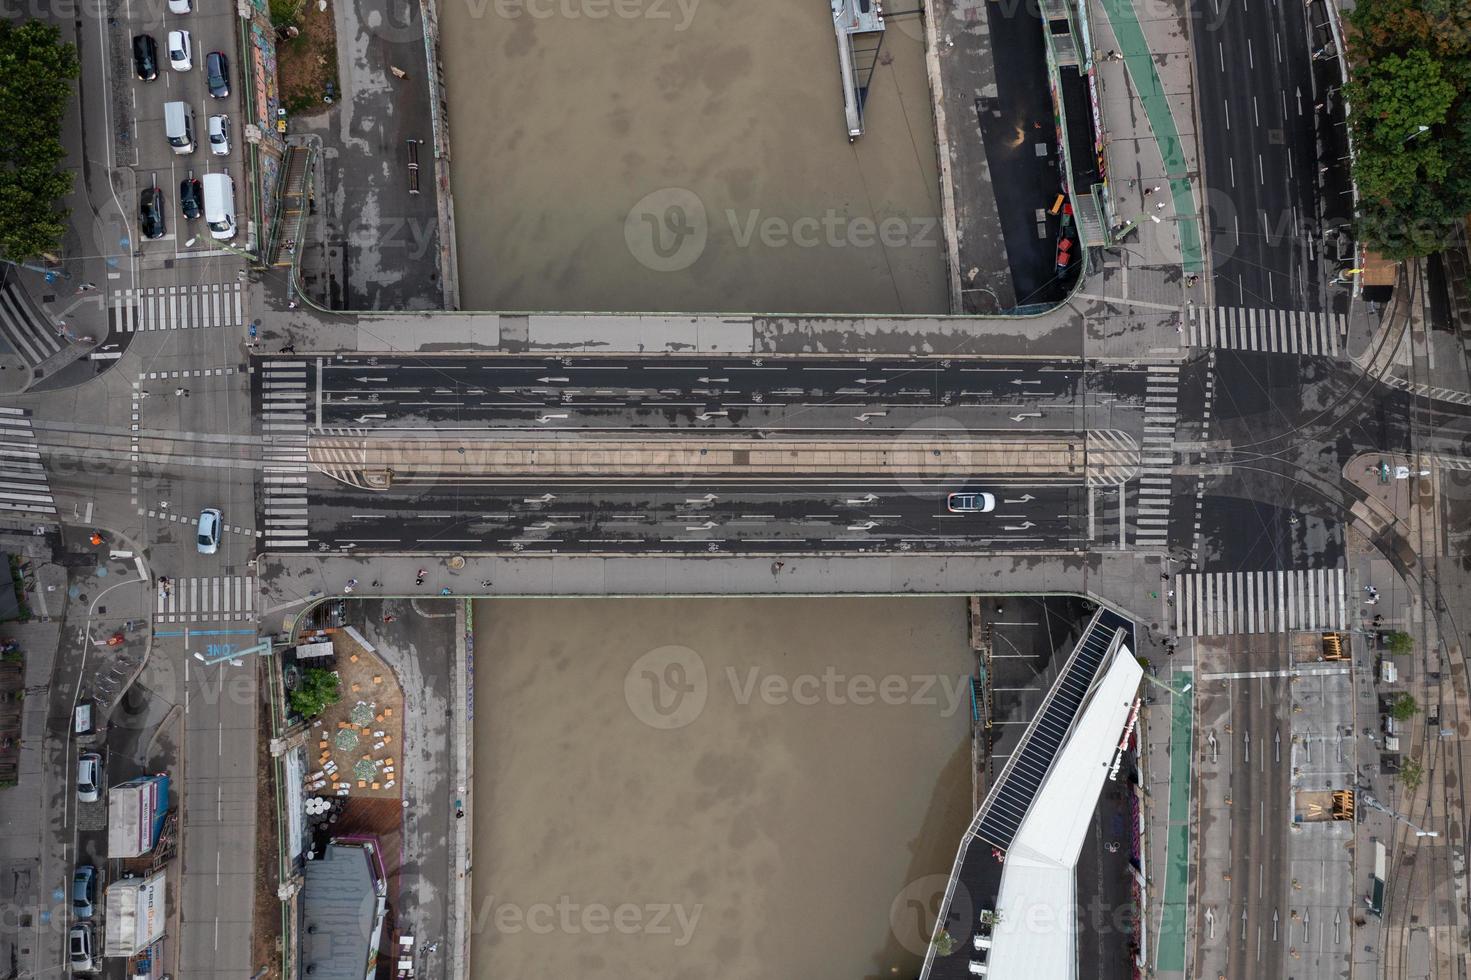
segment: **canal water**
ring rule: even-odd
[[[774,977],[909,978],[917,972],[960,835],[969,820],[969,653],[964,599],[493,600],[475,605],[472,975],[478,977],[591,977],[767,980]]]
[[[442,0],[441,16],[462,308],[499,310],[856,313],[944,313],[947,305],[933,126],[918,19],[895,19],[886,33],[868,100],[867,134],[852,146],[847,141],[829,3],[818,0]]]

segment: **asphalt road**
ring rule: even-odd
[[[1274,980],[1284,974],[1291,905],[1286,852],[1291,816],[1288,809],[1291,762],[1291,694],[1289,677],[1273,676],[1208,682],[1214,694],[1229,699],[1229,731],[1218,731],[1219,751],[1229,751],[1233,760],[1230,782],[1230,898],[1224,922],[1216,922],[1216,928],[1230,936],[1226,975]],[[1282,671],[1291,665],[1287,633],[1228,638],[1228,660],[1233,671]]]
[[[950,514],[944,506],[945,489],[885,487],[872,480],[778,488],[757,484],[721,486],[712,490],[673,483],[634,488],[609,484],[552,492],[542,483],[488,487],[438,485],[419,491],[412,487],[375,494],[354,492],[319,475],[310,484],[315,535],[336,548],[348,546],[371,550],[475,550],[637,552],[652,545],[663,551],[714,551],[733,548],[748,551],[977,548],[1003,545],[1031,550],[1069,550],[1087,548],[1087,487],[1010,485],[997,491],[997,510],[989,514]]]
[[[807,358],[645,360],[584,358],[271,358],[259,378],[269,379],[269,364],[307,363],[312,424],[369,428],[526,425],[532,423],[550,428],[758,427],[797,428],[895,428],[915,419],[951,414],[960,426],[977,417],[1002,422],[1026,412],[1016,424],[1068,427],[1085,412],[1091,428],[1137,427],[1145,386],[1145,372],[1111,365],[1105,371],[1083,362],[985,361],[850,360]],[[964,408],[984,409],[984,416],[967,416]]]
[[[726,435],[791,434],[872,439],[1115,429],[1136,441],[1142,436],[1146,371],[1138,368],[1026,361],[866,361],[812,358],[651,361],[591,358],[271,358],[254,378],[258,408],[284,394],[277,379],[306,365],[306,380],[284,391],[303,406],[309,427],[393,437],[500,429],[538,434],[703,431]],[[972,549],[999,546],[1030,550],[1075,550],[1118,534],[1118,490],[1016,478],[988,481],[999,497],[997,511],[984,515],[951,515],[944,506],[947,492],[976,487],[961,474],[927,480],[813,476],[773,480],[625,479],[603,476],[525,481],[435,475],[426,482],[399,482],[387,492],[358,490],[313,471],[306,485],[312,544],[365,550],[505,547],[520,551],[754,550]]]
[[[1212,259],[1216,305],[1275,309],[1326,310],[1331,297],[1343,298],[1342,287],[1328,287],[1322,264],[1324,245],[1320,224],[1341,210],[1331,149],[1320,161],[1317,141],[1342,120],[1343,101],[1326,91],[1326,77],[1315,72],[1313,56],[1324,14],[1322,5],[1208,1],[1198,6],[1192,31]]]

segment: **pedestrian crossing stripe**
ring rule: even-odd
[[[1178,365],[1154,365],[1149,368],[1146,383],[1144,432],[1142,440],[1141,470],[1137,495],[1137,527],[1134,544],[1141,549],[1162,550],[1167,548],[1168,524],[1171,499],[1174,458],[1173,450],[1178,414],[1177,406],[1179,381]]]
[[[309,469],[308,446],[308,364],[302,361],[272,361],[264,364],[261,379],[261,420],[264,448],[262,484],[263,513],[261,522],[263,546],[266,550],[306,548],[309,544],[307,490]]]
[[[156,587],[156,619],[164,623],[203,621],[246,621],[254,619],[254,578],[250,576],[217,576],[170,579],[166,589],[162,583]]]
[[[1343,314],[1287,310],[1223,307],[1191,307],[1189,318],[1189,346],[1304,355],[1339,356],[1343,338],[1347,336],[1347,317]]]
[[[118,290],[111,297],[114,330],[121,332],[136,332],[162,330],[220,327],[240,327],[244,325],[243,285],[237,282]]]
[[[11,281],[0,288],[0,331],[23,360],[33,366],[40,364],[62,350],[64,339],[57,326],[35,307],[18,283]]]
[[[1403,378],[1396,376],[1388,376],[1382,380],[1394,387],[1436,400],[1446,401],[1466,405],[1471,405],[1471,393],[1419,383],[1413,383]]]
[[[1345,570],[1341,567],[1274,571],[1181,573],[1174,578],[1174,611],[1176,631],[1181,636],[1197,636],[1341,630],[1348,627],[1348,601]]]
[[[10,407],[0,407],[0,513],[56,518],[57,512],[47,476],[35,438],[28,410]]]

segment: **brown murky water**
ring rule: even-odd
[[[933,128],[918,20],[896,19],[887,32],[868,102],[867,135],[850,147],[846,136],[829,4],[814,0],[441,0],[442,46],[447,84],[462,307],[469,309],[530,310],[943,313],[947,307]]]
[[[918,969],[932,921],[920,911],[942,886],[969,815],[969,669],[963,600],[896,599],[480,601],[475,610],[473,977],[764,979],[779,977],[909,977]]]

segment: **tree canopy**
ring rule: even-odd
[[[1462,0],[1361,0],[1349,17],[1351,80],[1346,89],[1355,149],[1355,177],[1360,193],[1360,235],[1389,258],[1400,259],[1433,253],[1443,248],[1452,228],[1471,212],[1471,7]]]
[[[1415,698],[1409,692],[1402,692],[1390,703],[1390,713],[1396,720],[1407,721],[1420,711],[1419,706]]]
[[[1403,631],[1393,631],[1384,635],[1384,642],[1391,654],[1400,655],[1409,654],[1413,648],[1413,639],[1409,634]]]
[[[328,706],[340,700],[339,677],[336,672],[319,668],[309,668],[303,671],[300,683],[289,695],[290,708],[297,714],[305,718],[311,718],[317,716]]]

